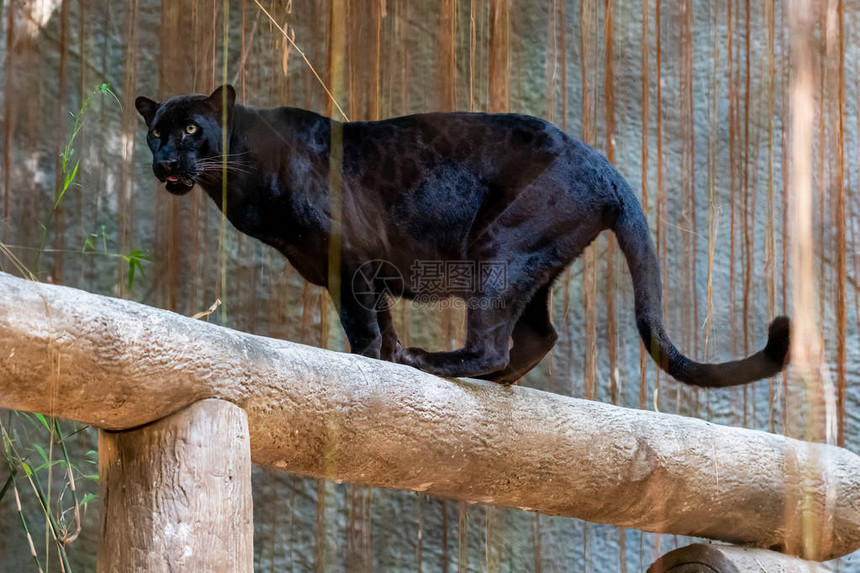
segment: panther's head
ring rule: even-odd
[[[138,97],[135,102],[136,108],[148,126],[147,141],[153,155],[152,169],[156,177],[166,184],[166,188],[171,194],[180,195],[187,194],[206,172],[220,170],[223,129],[230,125],[235,99],[235,89],[228,84],[216,89],[210,96],[200,95],[175,96],[162,102],[156,102],[145,97]]]

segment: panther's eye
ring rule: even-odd
[[[152,129],[151,132],[152,136],[156,138],[159,138],[160,136],[161,135],[159,130],[157,129]]]
[[[190,123],[186,126],[185,130],[189,135],[193,135],[194,134],[198,131],[198,127],[195,123]]]

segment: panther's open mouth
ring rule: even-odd
[[[189,177],[180,175],[171,175],[165,177],[165,187],[167,191],[175,195],[183,195],[189,192],[193,188],[195,181]]]

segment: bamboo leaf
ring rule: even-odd
[[[46,429],[50,431],[50,426],[47,421],[44,415],[43,415],[39,413],[34,413],[35,417],[40,421],[45,428]]]
[[[45,463],[45,464],[49,464],[50,462],[48,457],[44,449],[37,443],[33,443],[32,445],[37,451],[38,452]]]

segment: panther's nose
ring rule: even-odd
[[[177,168],[179,163],[178,159],[171,159],[167,160],[163,160],[158,162],[158,166],[166,173],[170,173],[174,172]]]

